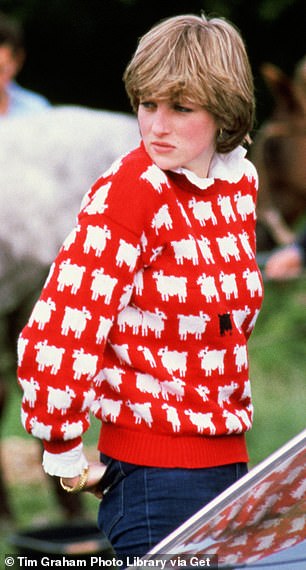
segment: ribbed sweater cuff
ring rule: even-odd
[[[49,452],[55,454],[60,454],[75,448],[82,443],[82,438],[80,437],[72,440],[62,441],[63,440],[49,441],[44,440],[43,443],[44,449]]]

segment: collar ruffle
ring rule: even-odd
[[[237,183],[245,174],[248,178],[252,178],[256,177],[256,172],[252,163],[245,158],[247,150],[241,146],[239,146],[230,152],[225,154],[215,153],[211,162],[208,175],[206,178],[201,178],[188,169],[182,168],[175,169],[174,172],[184,175],[191,183],[199,188],[199,189],[204,190],[213,184],[216,179],[225,180],[231,183]]]

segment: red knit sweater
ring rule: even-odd
[[[219,156],[215,166],[216,175],[206,179],[202,190],[182,173],[164,172],[154,165],[141,144],[139,148],[120,159],[96,182],[84,199],[76,227],[64,242],[30,318],[19,339],[19,381],[24,391],[22,421],[27,430],[44,441],[45,449],[53,454],[76,448],[89,425],[89,409],[102,421],[99,450],[123,461],[155,466],[200,467],[248,460],[244,432],[252,426],[252,411],[246,342],[253,328],[262,300],[262,283],[255,258],[255,211],[257,180],[255,168],[243,157],[241,147],[229,155]],[[229,180],[226,172],[233,169]]]

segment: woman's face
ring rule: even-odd
[[[168,100],[148,99],[140,102],[138,110],[138,119],[141,135],[146,149],[152,160],[163,170],[173,170],[181,167],[188,169],[200,177],[206,177],[208,172],[211,159],[215,151],[215,145],[218,127],[213,116],[198,104],[182,103],[176,103]]]

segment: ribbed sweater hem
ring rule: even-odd
[[[104,424],[101,430],[98,445],[99,451],[115,459],[135,464],[155,467],[194,468],[210,467],[238,462],[248,462],[249,458],[244,434],[240,434],[213,436],[174,436],[144,433],[140,434],[134,431],[116,427],[112,425]]]

